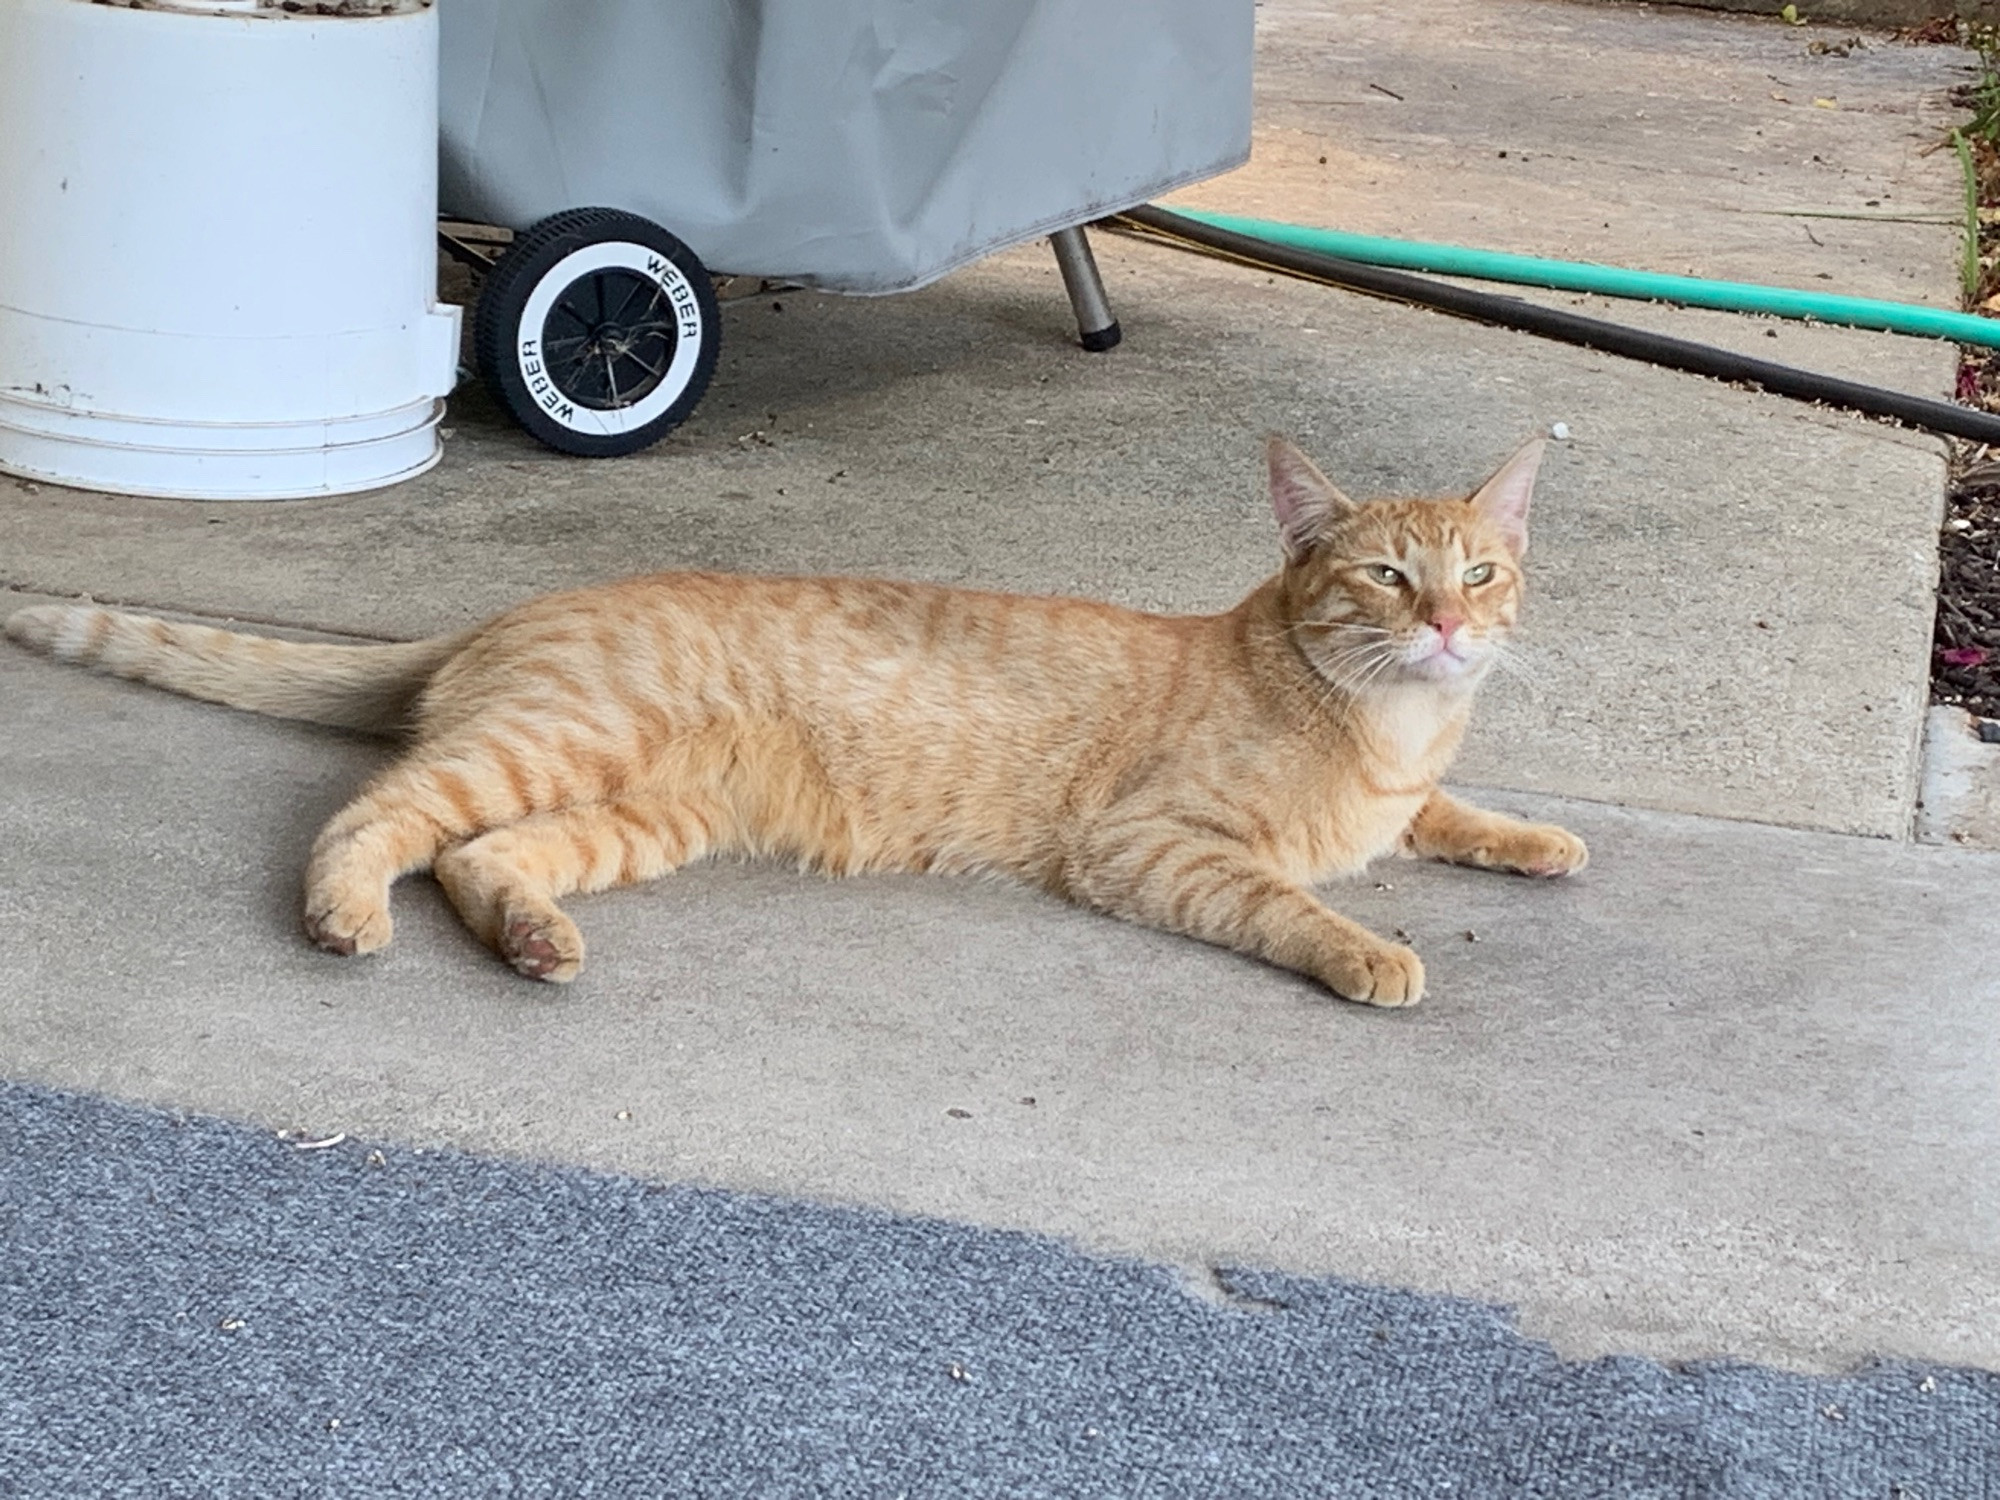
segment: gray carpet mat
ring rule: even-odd
[[[0,1114],[0,1496],[1120,1496],[1868,1497],[1944,1500],[2000,1495],[2000,1375],[1884,1362],[1844,1378],[1809,1378],[1731,1362],[1672,1369],[1633,1357],[1568,1364],[1513,1330],[1503,1310],[1460,1300],[1270,1273],[1230,1272],[1231,1304],[1191,1296],[1173,1269],[1088,1255],[1038,1236],[353,1141],[314,1150],[251,1128],[4,1083]]]

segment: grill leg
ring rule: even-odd
[[[1120,326],[1110,310],[1101,278],[1082,227],[1073,227],[1051,234],[1050,241],[1078,322],[1081,348],[1089,352],[1104,352],[1116,346],[1123,338]]]

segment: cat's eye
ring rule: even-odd
[[[1462,576],[1464,585],[1477,586],[1487,583],[1493,578],[1495,570],[1493,563],[1480,563],[1467,568]]]
[[[1404,576],[1397,568],[1384,564],[1373,564],[1366,567],[1366,574],[1374,582],[1387,586],[1394,587],[1404,582]]]

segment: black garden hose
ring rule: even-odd
[[[1217,228],[1147,204],[1102,221],[1112,228],[1133,228],[1151,239],[1216,254],[1220,257],[1617,355],[1733,383],[1757,386],[1773,394],[1892,419],[1912,427],[1990,445],[2000,445],[2000,416],[1953,403],[1862,384],[1681,339],[1422,276],[1283,245]]]

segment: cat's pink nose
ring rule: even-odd
[[[1453,634],[1464,624],[1463,618],[1442,615],[1434,618],[1430,623],[1444,641],[1448,644]]]

